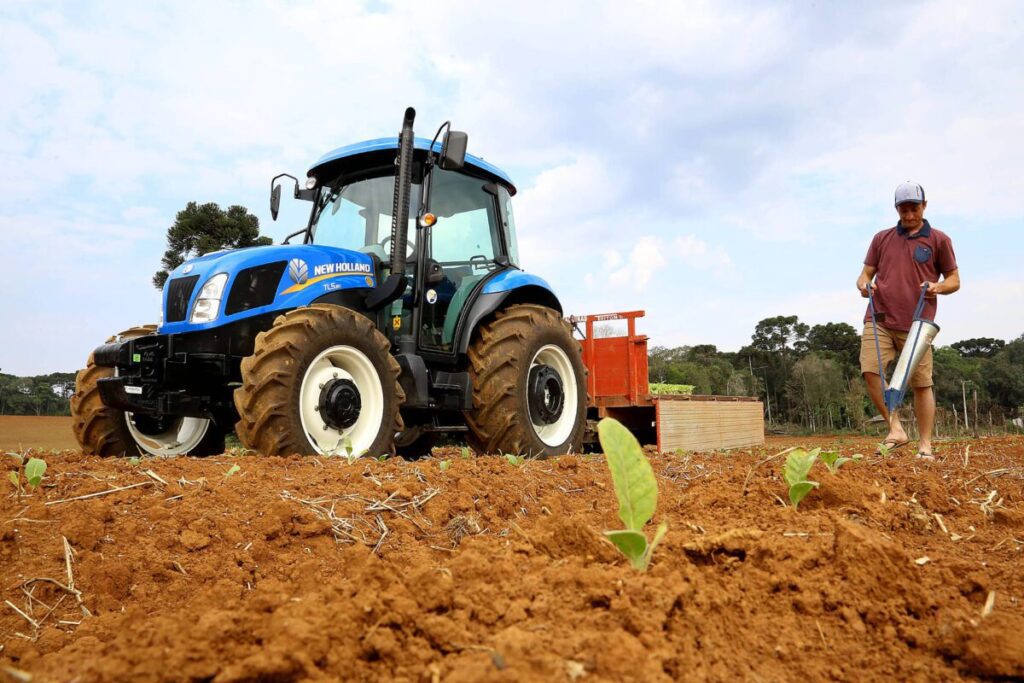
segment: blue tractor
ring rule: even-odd
[[[437,434],[461,432],[477,453],[558,454],[580,448],[586,422],[587,398],[582,354],[550,285],[520,267],[511,201],[517,189],[504,171],[466,152],[467,136],[443,124],[432,141],[413,137],[414,110],[409,108],[398,137],[363,142],[330,151],[313,165],[302,188],[296,178],[282,174],[271,181],[271,214],[277,219],[283,176],[294,180],[294,198],[312,203],[308,224],[277,245],[210,253],[188,261],[171,272],[164,289],[161,325],[134,328],[112,338],[93,352],[85,369],[79,372],[72,407],[75,434],[84,452],[102,455],[201,455],[223,452],[225,434],[233,428],[244,446],[263,454],[379,454],[424,449]]]

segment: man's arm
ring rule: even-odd
[[[942,281],[938,282],[930,282],[922,283],[922,286],[927,284],[928,288],[928,294],[939,294],[946,295],[954,293],[960,289],[960,281],[958,269],[945,273],[944,272]]]
[[[860,275],[857,280],[857,287],[860,291],[863,298],[868,298],[868,289],[869,283],[872,288],[872,294],[877,287],[872,283],[872,279],[877,272],[877,268],[873,266],[865,265]]]

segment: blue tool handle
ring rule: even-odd
[[[928,283],[924,283],[921,288],[921,293],[915,311],[914,315],[914,319],[919,318],[922,312],[925,305],[925,296],[927,292]]]
[[[876,317],[873,303],[872,288],[872,282],[869,282],[867,288],[869,303],[869,309],[871,318],[879,370],[879,376],[881,380],[883,392],[886,392],[886,380],[880,350],[880,345],[878,337]]]

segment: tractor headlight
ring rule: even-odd
[[[227,273],[219,273],[206,281],[194,303],[190,318],[190,323],[204,323],[213,321],[217,318],[221,299],[228,277]]]

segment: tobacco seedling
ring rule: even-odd
[[[801,448],[796,448],[787,455],[783,470],[783,477],[789,487],[789,497],[795,509],[796,509],[803,498],[813,489],[818,487],[820,483],[806,479],[809,472],[820,453],[820,447],[809,452]]]
[[[445,472],[450,468],[451,464],[451,460],[444,460],[439,463],[439,468],[441,472]]]
[[[627,428],[613,418],[604,418],[598,425],[599,437],[612,478],[613,485],[619,505],[619,516],[626,529],[605,531],[605,535],[630,561],[635,569],[646,572],[654,550],[667,532],[668,526],[665,521],[660,524],[649,543],[642,529],[653,516],[657,506],[657,484],[653,470],[637,440]]]
[[[462,447],[461,450],[461,455],[462,459],[469,459],[470,457],[470,449],[467,447]]]
[[[847,462],[851,461],[853,458],[840,456],[839,452],[821,452],[819,456],[821,460],[826,466],[829,471],[832,475],[836,475],[841,466]]]
[[[346,462],[350,465],[355,464],[359,458],[366,454],[367,451],[365,450],[358,454],[355,453],[351,438],[346,436],[339,445],[339,446],[329,450],[325,455],[327,457],[338,455],[340,450],[344,449]]]
[[[17,464],[17,469],[8,472],[8,478],[18,491],[19,495],[23,493],[22,476],[30,489],[34,490],[39,486],[46,470],[46,464],[44,460],[37,458],[29,458],[26,463],[23,455],[10,452],[7,454],[12,457]]]
[[[224,474],[222,479],[222,483],[225,482],[229,478],[237,473],[241,470],[240,465],[234,464]]]
[[[24,474],[28,484],[33,490],[39,486],[47,467],[44,460],[31,457],[25,465]]]
[[[507,454],[503,454],[505,458],[511,465],[516,466],[521,466],[525,461],[525,456],[519,456],[509,453],[505,453]]]

